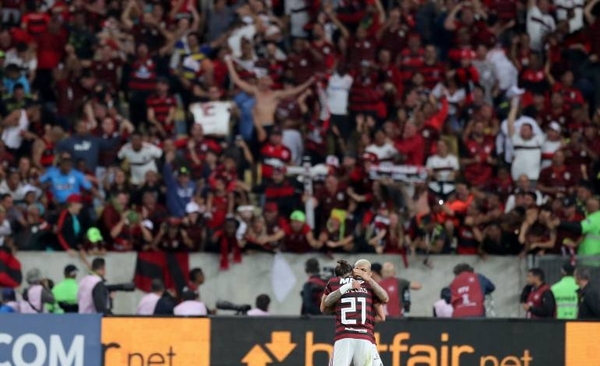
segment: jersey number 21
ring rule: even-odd
[[[345,325],[357,325],[357,319],[348,319],[348,315],[357,312],[357,303],[360,303],[361,312],[360,324],[365,324],[366,320],[366,298],[362,297],[357,298],[355,297],[350,297],[346,298],[343,298],[340,300],[342,304],[348,304],[350,305],[341,309],[341,323]]]

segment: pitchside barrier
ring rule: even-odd
[[[114,317],[102,319],[98,316],[60,315],[21,315],[1,314],[0,319],[0,366],[7,366],[264,366],[268,365],[305,366],[326,366],[332,353],[333,319],[329,317],[305,319],[295,318],[253,317],[175,318]],[[377,347],[384,364],[390,366],[600,366],[600,344],[597,339],[600,329],[600,322],[581,322],[502,320],[407,319],[403,320],[389,320],[376,326]]]

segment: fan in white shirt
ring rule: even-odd
[[[527,24],[527,32],[530,38],[530,46],[533,51],[539,52],[543,50],[545,36],[556,29],[556,25],[553,17],[549,15],[550,1],[548,0],[528,0],[526,26]]]
[[[174,316],[206,316],[208,313],[207,307],[203,302],[199,301],[199,296],[197,292],[192,291],[188,288],[184,288],[182,296],[183,301],[174,308]]]
[[[520,193],[530,192],[535,194],[536,198],[535,200],[537,206],[541,206],[544,202],[544,198],[542,194],[539,190],[532,189],[532,183],[526,175],[521,175],[517,181],[515,181],[515,190],[508,198],[505,205],[505,213],[509,213],[511,211],[516,207],[517,203],[517,195]]]
[[[337,116],[343,116],[347,115],[349,92],[353,83],[353,78],[346,72],[342,62],[337,67],[336,72],[329,78],[326,91],[327,95],[327,103],[331,114]]]
[[[534,134],[534,126],[530,123],[524,123],[520,126],[519,131],[516,131],[515,122],[519,108],[520,97],[514,97],[511,102],[511,108],[507,120],[508,137],[511,139],[514,150],[514,158],[512,162],[511,175],[515,181],[522,175],[526,175],[532,181],[537,181],[541,168],[541,149],[546,139],[545,134]]]
[[[118,158],[127,160],[130,166],[131,174],[131,184],[138,185],[143,184],[147,171],[159,172],[158,171],[155,160],[161,157],[163,152],[159,147],[150,143],[143,142],[142,137],[138,132],[131,135],[131,141],[123,146],[118,153]]]
[[[569,32],[573,33],[583,28],[584,24],[584,10],[585,0],[554,0],[554,3],[556,10],[557,21],[567,21],[569,24]]]
[[[563,145],[561,134],[561,126],[556,122],[554,121],[549,124],[546,134],[546,139],[541,148],[542,154],[542,169],[551,166],[554,153],[560,149]]]
[[[371,153],[377,156],[379,162],[391,162],[394,157],[398,154],[398,152],[391,142],[387,140],[386,135],[384,131],[380,129],[375,132],[374,136],[373,143],[367,146],[365,150],[366,152]]]
[[[426,166],[430,177],[429,188],[439,196],[444,198],[455,190],[455,186],[454,183],[456,175],[460,168],[457,156],[449,153],[449,148],[447,144],[444,140],[439,140],[437,144],[437,154],[431,156],[427,159]]]

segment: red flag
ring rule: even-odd
[[[16,288],[21,284],[22,280],[21,264],[17,258],[11,253],[4,250],[0,249],[0,287]]]
[[[138,253],[134,281],[137,288],[146,292],[151,292],[151,283],[153,279],[162,279],[167,289],[174,289],[179,293],[182,288],[186,286],[188,282],[189,264],[189,253],[184,253],[145,252]]]

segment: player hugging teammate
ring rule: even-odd
[[[387,292],[371,278],[371,263],[364,259],[359,259],[352,268],[348,262],[341,260],[335,270],[337,277],[330,279],[325,290],[321,304],[321,312],[326,313],[335,313],[335,323],[336,323],[333,353],[329,366],[350,366],[352,362],[354,366],[383,366],[378,354],[374,334],[374,322],[385,320],[385,314],[383,310],[383,304],[387,303],[388,297]]]

